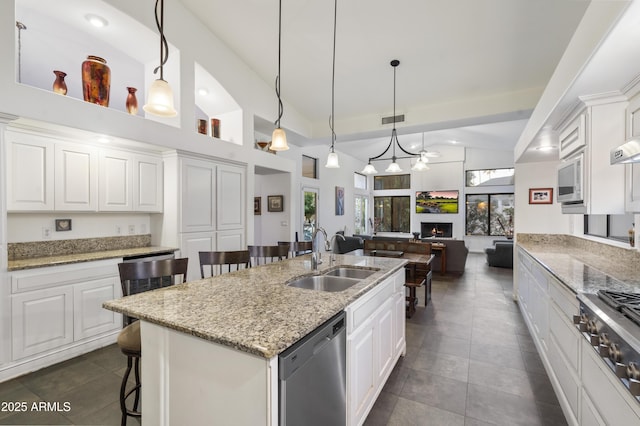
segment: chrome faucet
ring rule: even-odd
[[[346,241],[346,238],[341,234],[336,233],[331,237],[329,245],[329,250],[331,251],[330,256],[330,263],[331,265],[335,261],[334,244],[337,237],[339,237],[344,241]]]
[[[312,266],[312,270],[317,271],[318,269],[318,265],[322,263],[320,252],[316,239],[318,232],[320,232],[324,235],[325,249],[328,250],[328,243],[329,243],[327,234],[325,230],[321,227],[317,227],[314,231],[312,235],[312,260],[311,258]]]

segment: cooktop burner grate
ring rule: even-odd
[[[635,324],[640,325],[640,304],[626,304],[628,305],[623,305],[621,308],[621,312],[628,318],[635,323]]]
[[[621,311],[623,306],[629,305],[633,305],[640,306],[640,293],[616,292],[617,291],[598,290],[598,297],[602,300],[608,305],[612,307],[617,310]]]

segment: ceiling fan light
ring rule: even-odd
[[[274,151],[284,151],[290,149],[287,143],[286,134],[282,128],[278,127],[272,132],[272,140],[271,144],[270,149]]]
[[[402,170],[398,163],[394,159],[392,163],[385,169],[385,172],[392,173],[397,173],[402,172]]]
[[[326,164],[325,165],[326,168],[340,168],[338,155],[334,152],[330,152],[328,155]]]
[[[374,166],[370,163],[368,163],[364,168],[362,171],[363,174],[368,174],[368,175],[377,173],[377,171]]]
[[[169,84],[164,79],[157,79],[151,85],[148,92],[147,102],[143,107],[144,111],[156,115],[166,117],[173,117],[177,115],[177,112],[174,107],[174,103],[173,92]]]

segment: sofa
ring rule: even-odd
[[[364,239],[371,239],[371,236],[366,235],[362,235],[344,236],[344,239],[337,237],[335,240],[335,244],[333,247],[333,253],[343,254],[355,250],[364,248]],[[343,234],[339,232],[341,235]]]
[[[458,274],[460,275],[464,273],[467,258],[469,251],[464,240],[441,238],[424,238],[420,241],[431,243],[440,243],[445,245],[446,257],[446,273]],[[432,263],[432,271],[437,272],[441,272],[441,251],[432,251],[437,256]]]
[[[486,259],[489,266],[513,269],[513,240],[493,240],[493,246],[485,249]]]

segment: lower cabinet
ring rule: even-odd
[[[404,280],[404,270],[402,269],[355,302],[346,309],[347,317],[347,425],[362,425],[399,357],[406,349],[404,328],[405,308],[403,288]]]
[[[29,364],[33,359],[36,367],[46,366],[114,342],[115,336],[122,325],[121,315],[102,308],[103,302],[121,297],[121,292],[117,264],[121,259],[78,264],[58,266],[13,272],[9,274],[10,291],[8,295],[11,314],[11,360],[5,370],[1,372],[0,378],[13,376],[36,369]]]

